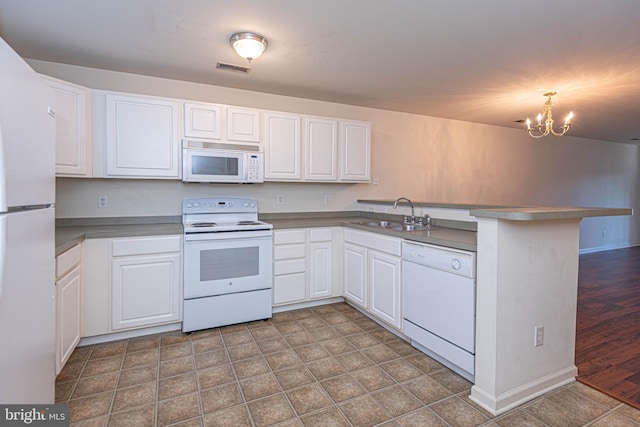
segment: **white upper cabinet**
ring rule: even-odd
[[[56,176],[91,176],[91,170],[90,125],[88,119],[90,115],[88,108],[90,104],[87,100],[90,96],[90,89],[46,76],[42,76],[54,91],[54,106],[56,117]]]
[[[338,121],[334,119],[321,118],[317,117],[304,117],[304,151],[305,167],[304,176],[305,180],[314,181],[336,181],[338,177],[337,170],[338,136]]]
[[[106,94],[106,177],[161,178],[180,179],[179,153],[180,149],[178,126],[179,105],[177,101],[168,99],[118,94]]]
[[[227,123],[227,140],[230,141],[252,142],[259,143],[260,141],[260,115],[258,110],[254,110],[241,108],[227,107],[226,109]]]
[[[297,115],[281,113],[267,112],[265,116],[265,180],[280,180],[299,181],[301,178],[301,139],[300,130],[301,116]]]
[[[370,149],[371,145],[370,138],[370,123],[350,121],[342,121],[340,125],[340,173],[339,180],[344,181],[367,182],[370,180]]]
[[[221,139],[222,134],[221,129],[221,121],[222,107],[219,105],[204,103],[184,102],[184,136],[188,138]]]

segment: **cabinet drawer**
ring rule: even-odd
[[[314,242],[331,241],[332,239],[332,229],[330,228],[320,228],[318,229],[314,229],[310,230],[310,242]]]
[[[305,245],[303,244],[297,244],[293,245],[283,245],[274,247],[274,260],[278,260],[298,258],[303,258],[306,256]]]
[[[56,277],[60,278],[74,267],[80,264],[82,259],[82,251],[81,244],[77,244],[70,249],[64,252],[56,257]]]
[[[181,240],[183,236],[178,235],[174,236],[148,237],[141,238],[119,239],[112,240],[112,256],[118,256],[139,255],[176,252],[180,252],[182,248]]]
[[[285,231],[278,231],[274,232],[273,240],[275,245],[286,244],[305,243],[306,239],[305,230],[287,230]]]
[[[391,254],[397,256],[401,256],[401,247],[402,239],[394,238],[374,233],[361,231],[352,229],[344,229],[344,241],[352,243],[372,249]]]
[[[302,259],[287,260],[283,261],[278,261],[274,262],[274,269],[273,271],[274,275],[283,275],[295,273],[305,272],[306,266],[306,261],[303,257]]]

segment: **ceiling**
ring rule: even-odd
[[[621,143],[639,143],[640,131],[640,0],[542,0],[535,2],[520,0],[267,0],[0,0],[0,34],[22,57],[35,59],[357,105],[516,128],[525,126],[515,121],[530,117],[533,121],[546,99],[541,94],[553,90],[557,126],[571,109],[575,114],[571,135]],[[268,38],[269,45],[264,55],[249,64],[230,48],[229,36],[240,31],[258,32]],[[215,69],[217,61],[252,67],[248,74]]]

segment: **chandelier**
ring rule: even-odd
[[[568,131],[572,123],[573,116],[573,112],[570,112],[565,119],[563,126],[560,129],[560,131],[555,131],[553,127],[554,121],[552,117],[552,96],[556,94],[556,92],[548,92],[543,95],[548,98],[543,107],[541,112],[537,115],[537,126],[532,127],[529,117],[526,120],[528,134],[534,138],[540,138],[552,134],[555,136],[562,136]]]

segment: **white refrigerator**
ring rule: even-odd
[[[55,273],[54,212],[55,188],[55,123],[52,92],[42,78],[0,38],[0,404],[52,404],[55,399]]]

